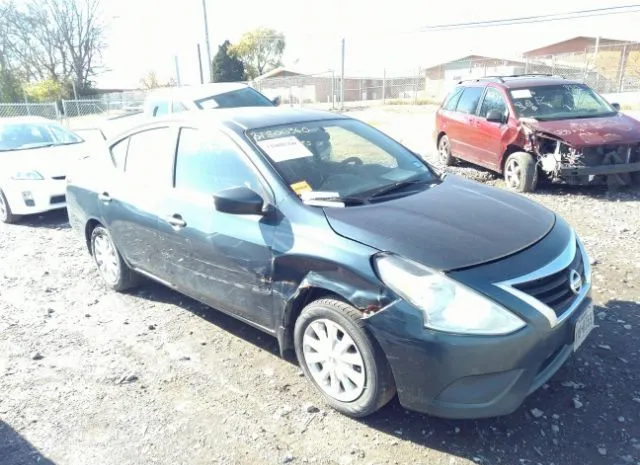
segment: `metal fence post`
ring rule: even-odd
[[[386,69],[387,68],[383,69],[382,92],[382,102],[384,106],[386,99]]]
[[[340,98],[341,104],[341,109],[344,109],[344,104],[345,88],[344,90],[345,82],[345,40],[343,37],[342,41],[341,64],[341,100]]]
[[[334,70],[331,70],[331,85],[330,83],[331,89],[331,109],[335,111],[335,74]]]

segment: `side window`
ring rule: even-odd
[[[157,102],[153,111],[153,116],[156,117],[165,115],[169,113],[169,108],[168,103],[163,101],[163,102]]]
[[[447,97],[444,102],[442,108],[448,111],[454,111],[464,88],[458,87],[451,92]]]
[[[125,175],[135,177],[140,183],[140,187],[157,187],[164,186],[169,187],[171,183],[173,160],[175,152],[175,141],[172,130],[167,127],[163,127],[143,131],[130,136],[125,167]]]
[[[506,104],[504,99],[501,93],[495,88],[489,87],[485,95],[481,108],[479,116],[486,118],[489,111],[496,110],[500,111],[501,114],[506,114],[507,110]]]
[[[485,87],[466,87],[458,101],[457,107],[457,111],[464,113],[470,114],[474,114],[476,111],[481,97]]]
[[[181,128],[177,152],[175,171],[175,188],[207,194],[212,194],[228,188],[244,186],[249,187],[264,196],[264,191],[256,173],[250,166],[245,154],[237,147],[229,137],[220,132],[204,132],[191,128]]]
[[[125,138],[112,146],[110,150],[112,161],[115,167],[123,171],[125,166],[125,162],[129,143],[129,138]]]
[[[187,111],[186,107],[182,102],[178,101],[172,101],[171,112],[173,113],[177,113]]]

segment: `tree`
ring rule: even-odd
[[[156,73],[154,70],[150,70],[141,78],[140,83],[142,88],[148,90],[162,87],[159,81]]]
[[[281,59],[285,49],[285,38],[283,34],[269,28],[257,28],[242,35],[239,42],[231,48],[230,52],[241,60],[244,64],[247,78],[253,79],[281,65]]]
[[[219,45],[218,50],[213,60],[213,82],[230,82],[243,81],[245,72],[243,62],[236,56],[229,53],[229,49],[232,47],[230,42],[227,39],[223,44]]]
[[[105,47],[104,36],[104,26],[101,19],[100,10],[101,0],[26,0],[20,8],[13,8],[11,12],[11,28],[6,36],[10,54],[18,64],[27,79],[37,81],[52,79],[59,83],[65,83],[72,79],[75,83],[78,93],[82,94],[91,87],[91,78],[96,72],[102,51]]]
[[[59,99],[63,92],[63,84],[60,83],[51,78],[25,86],[25,93],[29,96],[31,101],[42,102],[50,102]]]
[[[148,90],[159,88],[169,87],[173,87],[177,86],[177,82],[175,78],[171,77],[166,83],[161,83],[159,79],[155,70],[150,70],[140,79],[140,84],[143,89]]]

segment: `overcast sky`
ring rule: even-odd
[[[631,4],[632,0],[537,0],[533,2],[519,2],[511,0],[459,1],[394,0],[385,2],[368,0],[248,0],[223,2],[207,0],[211,49],[212,57],[225,39],[236,41],[243,32],[259,26],[272,27],[285,34],[287,42],[284,62],[303,72],[317,73],[340,68],[340,39],[346,37],[346,74],[381,75],[385,67],[388,74],[405,74],[426,66],[473,53],[491,56],[506,57],[517,55],[523,51],[579,35],[596,36],[640,42],[640,12],[544,23],[438,32],[414,32],[422,26],[558,13]],[[105,16],[110,24],[107,39],[108,47],[103,56],[104,65],[112,70],[96,78],[100,87],[136,87],[147,70],[154,69],[163,80],[175,75],[174,56],[178,56],[182,83],[199,83],[196,47],[200,42],[204,61],[206,54],[201,0],[104,0],[103,5]]]

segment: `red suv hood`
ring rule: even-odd
[[[607,144],[628,144],[640,142],[640,121],[618,112],[618,115],[595,118],[588,118],[546,121],[528,120],[523,123],[532,129],[545,132],[561,139],[575,148]]]

